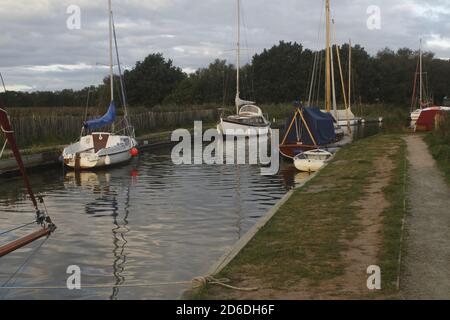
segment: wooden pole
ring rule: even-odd
[[[43,237],[48,236],[54,231],[54,227],[48,227],[40,230],[17,240],[1,247],[0,248],[0,258],[25,246]]]
[[[312,139],[315,146],[318,146],[316,141],[306,121],[306,120],[303,115],[303,112],[299,110],[298,112],[299,112],[303,122],[311,138]]]

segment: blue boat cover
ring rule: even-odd
[[[108,109],[107,113],[100,118],[87,121],[84,124],[85,129],[92,130],[94,130],[111,124],[115,122],[116,117],[116,113],[115,102],[113,101],[112,100]]]
[[[303,115],[314,138],[318,146],[329,144],[335,141],[336,137],[333,118],[331,114],[322,112],[317,107],[307,107],[309,108],[300,107],[299,110],[303,111]],[[307,145],[314,145],[314,143],[302,121],[300,114],[296,113],[296,125],[294,124],[289,132],[285,144],[301,142]],[[292,121],[292,117],[291,117],[286,128],[287,130]]]

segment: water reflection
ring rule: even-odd
[[[67,265],[79,265],[82,271],[82,282],[92,284],[115,284],[110,288],[78,291],[24,290],[7,292],[5,298],[37,299],[175,299],[186,289],[182,286],[173,286],[142,288],[124,288],[119,285],[135,282],[153,283],[187,281],[201,275],[258,221],[288,190],[308,177],[307,173],[299,173],[291,162],[282,162],[279,174],[272,176],[261,176],[260,167],[249,165],[228,165],[210,166],[198,165],[174,166],[171,160],[171,149],[160,149],[142,153],[139,158],[124,166],[113,168],[107,171],[85,172],[77,175],[72,172],[62,175],[60,169],[40,171],[31,175],[31,182],[36,192],[44,195],[49,212],[58,225],[58,229],[34,259],[18,274],[16,284],[22,286],[65,286]],[[11,225],[23,223],[27,214],[33,214],[23,189],[23,181],[19,178],[0,178],[0,230],[5,230]],[[30,246],[10,256],[0,259],[0,283],[7,279],[24,260],[34,246]]]
[[[111,173],[107,172],[68,172],[65,176],[65,180],[66,186],[73,184],[79,187],[91,190],[97,197],[94,201],[88,202],[85,206],[85,211],[87,215],[106,216],[110,216],[113,218],[112,222],[113,226],[112,231],[113,236],[112,241],[113,248],[112,252],[114,259],[112,265],[113,275],[115,279],[115,286],[112,287],[112,292],[108,299],[113,300],[117,300],[120,292],[120,286],[124,284],[126,280],[125,274],[127,258],[126,249],[128,242],[125,235],[130,231],[128,219],[130,212],[130,196],[132,184],[138,175],[137,170],[133,169],[130,174],[130,179],[126,179],[125,193],[123,213],[122,217],[120,216],[118,198],[118,191],[116,187],[110,185]]]

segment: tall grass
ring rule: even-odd
[[[64,144],[68,143],[77,139],[81,132],[82,125],[85,120],[85,108],[19,108],[8,110],[14,130],[16,134],[16,138],[20,148]],[[212,108],[208,109],[194,108],[189,110],[171,111],[149,111],[143,108],[133,108],[130,112],[130,121],[135,128],[137,135],[141,135],[159,131],[168,130],[184,126],[191,126],[194,120],[215,121],[218,116],[217,110]],[[94,118],[100,116],[106,110],[96,109],[89,109],[88,118]],[[119,111],[117,122],[118,124],[122,122],[123,115]]]
[[[450,184],[450,116],[447,112],[441,119],[438,128],[434,131],[428,134],[425,139],[429,146],[431,153],[438,163],[439,167],[443,170]]]

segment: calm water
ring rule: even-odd
[[[87,172],[76,176],[72,173],[63,174],[61,169],[53,169],[31,174],[30,178],[35,191],[44,195],[48,211],[59,228],[9,283],[9,286],[30,287],[55,286],[65,286],[67,278],[66,270],[69,265],[78,265],[82,272],[82,284],[126,284],[139,282],[156,283],[186,281],[203,274],[241,237],[297,182],[301,182],[307,175],[300,173],[289,163],[283,163],[280,173],[275,176],[261,176],[259,166],[173,166],[170,157],[171,149],[146,151],[127,165],[102,172]],[[173,299],[179,297],[186,286],[175,285],[144,288],[130,288],[84,289],[80,291],[58,290],[0,290],[0,299]],[[13,178],[0,178],[0,231],[34,220],[29,200],[25,199],[21,177]],[[0,287],[7,281],[41,242],[41,240],[27,247],[0,259]],[[0,238],[0,245],[36,229],[29,228]],[[357,132],[357,136],[364,136],[375,131],[371,129]]]

